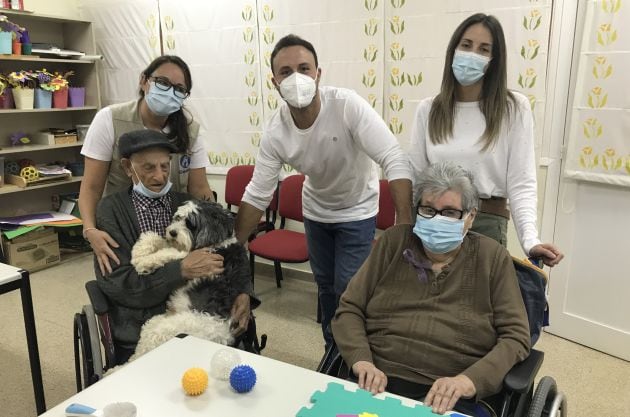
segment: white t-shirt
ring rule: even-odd
[[[378,211],[378,197],[379,189],[377,163],[382,166],[388,180],[411,179],[411,172],[408,157],[401,149],[396,139],[373,108],[353,91],[334,87],[320,87],[321,109],[313,125],[307,129],[298,129],[294,123],[288,105],[284,103],[268,122],[264,130],[253,177],[246,190],[242,200],[262,210],[267,207],[275,189],[283,163],[288,164],[307,176],[303,188],[303,212],[305,217],[311,220],[327,223],[357,221],[375,216]]]
[[[537,188],[533,124],[530,103],[524,95],[514,92],[517,111],[513,111],[509,123],[503,123],[499,137],[492,149],[481,152],[483,145],[479,140],[485,130],[486,122],[477,102],[456,102],[453,134],[446,143],[434,145],[429,138],[428,126],[429,114],[434,98],[423,99],[419,104],[415,116],[411,134],[410,158],[415,178],[428,165],[435,162],[452,161],[472,172],[481,198],[500,197],[508,198],[510,209],[521,245],[527,255],[533,246],[539,243],[537,228]],[[417,188],[414,184],[414,202],[419,197]]]
[[[115,136],[111,109],[108,106],[98,111],[91,123],[86,135],[81,151],[82,155],[101,161],[111,161],[115,142]],[[190,169],[209,167],[209,161],[202,136],[201,130],[197,139],[191,142],[191,154]]]

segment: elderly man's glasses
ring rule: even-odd
[[[447,209],[438,210],[430,206],[420,205],[417,210],[417,214],[425,218],[432,218],[436,215],[439,214],[445,217],[456,219],[462,219],[464,211],[456,209],[447,208]]]
[[[167,91],[173,88],[175,96],[179,98],[183,99],[187,98],[190,94],[187,88],[181,85],[175,85],[170,82],[171,81],[164,77],[150,77],[151,80],[153,80],[157,88],[164,91]]]

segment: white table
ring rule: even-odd
[[[238,394],[232,390],[228,382],[209,378],[209,387],[202,395],[195,397],[186,396],[181,386],[181,377],[188,368],[199,367],[209,370],[213,353],[226,347],[190,336],[171,340],[107,377],[46,412],[44,417],[63,417],[65,408],[72,403],[81,403],[99,409],[111,402],[131,401],[138,407],[138,417],[186,417],[190,416],[261,417],[294,417],[301,408],[310,405],[310,397],[317,390],[325,390],[329,382],[338,382],[352,391],[356,390],[356,384],[261,356],[239,351],[242,362],[251,365],[257,373],[257,383],[250,393]],[[402,398],[404,405],[414,406],[418,402]]]
[[[37,413],[40,414],[46,410],[40,361],[33,308],[29,273],[25,270],[1,263],[0,264],[0,294],[2,294],[19,289],[21,296],[24,321],[27,341],[27,345]],[[2,381],[2,383],[8,384],[10,381]]]

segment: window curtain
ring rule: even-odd
[[[271,81],[270,54],[276,42],[286,34],[294,33],[310,41],[316,48],[322,73],[321,84],[354,89],[372,105],[397,137],[403,147],[407,148],[416,105],[422,99],[439,92],[447,44],[456,26],[468,16],[479,11],[497,16],[504,28],[508,49],[508,87],[520,91],[529,98],[536,120],[537,147],[542,144],[547,55],[552,0],[488,0],[469,2],[431,2],[408,0],[356,0],[352,1],[260,0],[164,0],[114,4],[100,0],[83,1],[114,9],[127,7],[126,11],[114,12],[117,19],[141,3],[158,4],[163,53],[179,55],[190,65],[193,73],[193,92],[186,104],[203,127],[212,173],[223,174],[233,165],[254,163],[264,124],[282,102]],[[117,42],[116,47],[125,51],[112,51],[108,40],[115,37],[120,21],[130,25],[129,17],[121,17],[112,28],[103,26],[98,44],[108,47],[101,52],[116,56],[143,64],[129,72],[130,81],[125,86],[106,82],[107,98],[122,97],[124,88],[134,97],[139,72],[150,59],[151,48],[136,55],[125,42]],[[135,17],[136,37],[148,36],[149,15]],[[149,37],[142,46],[150,46]]]
[[[105,58],[99,66],[99,77],[101,98],[104,106],[131,100],[138,97],[138,84],[140,74],[153,59],[161,54],[158,0],[111,1],[99,0],[80,0],[81,18],[91,21],[97,50]]]
[[[621,0],[588,1],[579,55],[575,93],[571,110],[570,129],[567,158],[564,173],[566,177],[582,180],[599,182],[630,187],[630,85],[627,78],[630,73],[630,29],[627,24],[630,20],[630,4]]]

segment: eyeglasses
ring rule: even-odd
[[[181,85],[176,85],[172,84],[168,78],[164,77],[149,77],[150,80],[153,80],[157,88],[163,91],[167,91],[173,88],[175,96],[179,98],[184,99],[190,95],[190,91],[185,87]]]
[[[456,219],[462,219],[464,212],[463,210],[453,209],[448,208],[446,209],[438,210],[432,207],[428,206],[420,205],[417,209],[417,214],[425,218],[432,218],[436,215],[439,214],[445,217]]]

